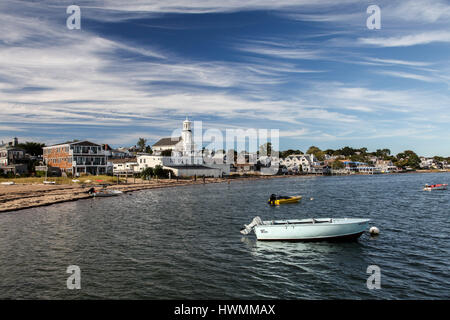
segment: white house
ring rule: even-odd
[[[420,168],[425,169],[437,168],[437,165],[435,159],[433,158],[420,157],[421,162],[420,163]]]
[[[113,174],[130,174],[139,172],[139,168],[137,160],[134,158],[126,158],[122,159],[113,159],[111,160],[113,167]]]
[[[377,160],[375,164],[375,167],[382,173],[386,173],[395,172],[397,171],[397,167],[389,160]]]
[[[318,173],[316,168],[320,168],[321,164],[313,154],[294,154],[290,155],[283,159],[280,159],[280,165],[285,166],[288,171],[297,172],[301,171],[305,173]]]

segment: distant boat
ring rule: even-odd
[[[290,203],[295,203],[299,202],[302,198],[302,196],[281,196],[273,194],[269,197],[268,204],[275,205],[285,204]]]
[[[90,194],[95,197],[108,197],[117,196],[123,193],[122,191],[116,190],[101,190],[99,191],[95,191],[91,193]]]
[[[0,184],[5,185],[13,185],[16,183],[12,181],[8,181],[10,182],[3,182]]]
[[[424,191],[441,190],[447,190],[448,184],[440,184],[428,185],[427,183],[423,189]]]
[[[55,184],[55,181],[43,181],[44,184]]]
[[[363,232],[368,229],[368,223],[371,219],[351,218],[327,218],[291,220],[281,220],[263,221],[257,216],[249,225],[245,225],[241,232],[243,234],[248,234],[253,230],[258,240],[265,241],[346,241],[355,240],[360,237]]]

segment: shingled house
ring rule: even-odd
[[[60,168],[62,172],[70,173],[76,176],[80,174],[89,174],[98,175],[107,173],[107,161],[105,153],[101,145],[86,141],[73,141],[54,145],[43,148],[43,155],[44,161],[48,166]]]

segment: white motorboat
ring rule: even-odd
[[[8,181],[10,182],[3,182],[0,184],[5,185],[13,185],[16,183],[12,181]]]
[[[430,185],[426,184],[423,190],[425,191],[440,190],[447,190],[448,184],[440,184]]]
[[[46,180],[42,182],[45,184],[54,184],[57,182],[53,181],[48,181]]]
[[[241,232],[243,234],[248,234],[253,230],[258,240],[267,241],[319,241],[321,240],[332,241],[355,240],[360,237],[363,232],[368,229],[368,223],[371,219],[351,218],[330,218],[283,220],[262,221],[259,217],[255,217],[249,225],[245,225]]]

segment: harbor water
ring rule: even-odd
[[[309,177],[293,177],[145,190],[110,198],[89,199],[0,214],[0,298],[23,299],[318,299],[450,299],[449,261],[450,253],[450,190],[426,192],[421,189],[427,183],[449,183],[450,173],[431,173],[363,176]],[[258,215],[264,220],[321,217],[350,217],[371,218],[370,225],[380,228],[380,235],[373,239],[367,232],[355,243],[313,243],[257,242],[253,234],[244,237],[238,230]],[[300,203],[273,207],[266,205],[270,193],[304,196]],[[66,281],[70,274],[65,272],[70,265],[80,266],[81,274],[81,290],[67,290]],[[381,289],[369,289],[367,267],[377,265],[381,271]]]

